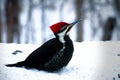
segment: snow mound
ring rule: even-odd
[[[120,80],[120,43],[119,41],[117,42],[108,41],[104,42],[84,42],[78,43],[80,42],[74,42],[74,46],[75,50],[74,49],[74,54],[69,64],[59,72],[55,73],[50,73],[43,71],[39,71],[35,69],[29,69],[12,67],[6,67],[5,64],[9,64],[19,62],[17,61],[22,61],[34,50],[38,47],[39,47],[39,45],[25,44],[10,44],[0,43],[0,80]],[[12,53],[17,50],[21,50],[23,52],[15,55],[13,54]]]

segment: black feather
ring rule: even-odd
[[[45,43],[37,49],[30,54],[25,60],[26,61],[18,62],[17,64],[13,64],[5,65],[11,67],[13,66],[18,67],[19,67],[23,66],[27,68],[35,68],[39,70],[44,70],[50,72],[58,71],[59,70],[68,64],[72,57],[73,51],[74,50],[72,41],[71,40],[69,37],[69,36],[66,35],[64,38],[66,42],[64,44],[60,42],[58,38],[57,37],[50,40]]]

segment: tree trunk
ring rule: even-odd
[[[6,16],[7,30],[7,42],[11,43],[11,41],[12,43],[15,35],[16,38],[18,43],[20,42],[19,39],[20,41],[19,37],[20,38],[19,34],[20,36],[19,29],[19,24],[18,20],[19,12],[20,7],[19,6],[18,0],[7,0],[6,7]]]
[[[46,36],[45,38],[46,32],[46,23],[45,18],[46,20],[45,7],[45,0],[41,0],[41,7],[42,5],[41,9],[42,13],[41,14],[41,22],[42,26],[41,24],[42,29],[41,27],[42,31],[42,35],[41,33],[42,38],[42,42],[43,44],[46,40]]]
[[[82,10],[83,0],[77,0],[75,1],[76,11],[76,20],[80,20],[78,19],[82,18]],[[78,25],[77,23],[77,41],[81,42],[82,40],[83,42],[83,30],[82,23],[81,21]]]
[[[32,24],[31,20],[32,22],[32,17],[33,5],[33,0],[29,0],[29,5],[28,12],[27,16],[28,15],[27,19],[26,28],[25,35],[26,35],[25,39],[25,43],[28,43],[26,44],[30,43],[31,39],[31,37],[33,34],[32,35],[33,30],[32,32],[31,29],[33,27]]]
[[[120,0],[112,0],[114,1],[114,5],[116,10],[119,14],[120,16]]]
[[[0,42],[2,42],[2,33],[1,32],[2,32],[1,28],[2,30],[1,20],[0,21]],[[1,19],[1,16],[0,18]]]
[[[113,39],[112,38],[112,34],[116,24],[116,18],[109,17],[108,20],[107,20],[103,30],[103,37],[102,40],[104,41]]]

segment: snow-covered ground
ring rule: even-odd
[[[43,71],[39,71],[34,69],[30,69],[30,70],[24,68],[8,67],[4,66],[5,64],[14,63],[24,60],[31,52],[39,46],[40,45],[24,44],[8,44],[0,43],[0,80],[120,80],[120,42],[114,42],[109,41],[105,42],[85,42],[77,43],[79,42],[74,42],[74,47],[75,49],[73,57],[67,67],[63,68],[60,72],[56,73],[50,73]],[[19,53],[15,55],[11,54],[16,50],[22,50],[23,52],[24,53]],[[118,76],[119,74],[119,78]]]

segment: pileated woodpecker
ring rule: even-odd
[[[72,57],[74,49],[72,40],[69,38],[69,34],[68,33],[72,27],[74,25],[79,22],[79,21],[80,20],[76,21],[70,24],[65,22],[59,22],[51,26],[50,27],[53,32],[55,36],[56,37],[48,41],[41,46],[37,49],[32,52],[25,60],[14,64],[8,64],[5,66],[12,67],[18,67],[33,68],[40,70],[42,70],[50,72],[58,71],[59,70],[68,64]]]

